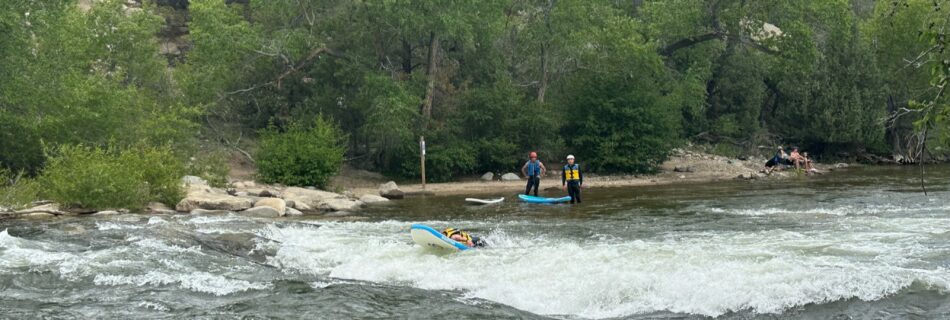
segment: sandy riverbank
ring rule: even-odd
[[[588,174],[585,178],[585,185],[590,188],[643,186],[685,183],[701,183],[717,181],[741,179],[749,180],[758,179],[780,179],[799,175],[792,170],[778,171],[768,176],[761,172],[767,159],[755,157],[744,160],[734,159],[698,152],[677,149],[670,158],[660,166],[660,172],[656,174],[632,175],[611,175],[603,176]],[[408,184],[400,184],[400,189],[408,193],[428,192],[437,195],[465,195],[494,194],[508,192],[517,192],[525,187],[525,181],[497,181],[500,174],[496,174],[496,180],[492,181],[482,181],[476,179],[443,183],[428,183],[424,190],[420,183]],[[356,172],[343,172],[333,183],[333,187],[350,192],[355,195],[366,194],[376,194],[378,184],[385,181],[381,176]],[[542,190],[550,188],[561,188],[560,171],[551,170],[547,176],[542,178],[540,186]],[[816,168],[823,174],[835,170],[837,166],[829,164],[816,164]],[[548,168],[559,168],[562,164],[547,162]],[[847,166],[839,164],[837,168]]]

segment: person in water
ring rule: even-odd
[[[581,203],[581,188],[583,184],[583,177],[579,165],[575,163],[575,157],[572,155],[568,155],[567,160],[568,164],[564,166],[562,176],[562,186],[568,193],[571,198],[570,203]]]
[[[453,240],[466,245],[471,248],[479,247],[483,247],[487,245],[485,241],[479,237],[470,235],[469,233],[455,228],[446,228],[442,233],[447,237]]]
[[[546,169],[542,162],[539,160],[536,152],[530,152],[528,160],[521,169],[522,173],[528,179],[524,195],[530,195],[530,190],[534,189],[534,196],[538,196],[538,190],[540,182],[540,177],[546,173]]]

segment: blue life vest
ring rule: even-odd
[[[540,176],[541,171],[540,160],[536,160],[532,161],[530,159],[527,163],[527,169],[526,171],[528,176]]]

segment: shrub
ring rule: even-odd
[[[345,150],[343,144],[345,138],[339,128],[319,116],[309,125],[304,125],[300,123],[291,123],[283,133],[273,126],[263,131],[257,156],[258,173],[262,181],[270,183],[280,183],[288,185],[326,187],[329,178],[338,172],[343,162],[343,157]]]
[[[99,209],[116,208],[139,209],[152,200],[166,203],[174,203],[181,199],[182,191],[179,180],[184,171],[183,165],[168,148],[133,148],[121,152],[114,149],[92,148],[79,145],[67,146],[57,148],[49,158],[46,166],[38,180],[43,192],[48,198],[69,208]]]
[[[229,168],[227,162],[228,153],[221,151],[214,151],[210,152],[199,152],[186,163],[186,174],[200,177],[206,181],[213,187],[224,187],[228,184]]]
[[[27,178],[24,172],[18,174],[14,174],[6,169],[0,168],[0,206],[6,207],[12,209],[18,209],[26,207],[33,201],[37,200],[40,189],[35,180]]]

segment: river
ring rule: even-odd
[[[867,167],[812,178],[585,190],[585,203],[576,206],[521,204],[513,196],[516,190],[498,191],[509,199],[499,205],[465,206],[461,197],[413,198],[366,210],[358,221],[329,221],[310,218],[262,219],[237,216],[143,215],[0,221],[0,318],[298,318],[321,319],[377,318],[532,319],[594,319],[617,318],[646,319],[719,317],[725,319],[865,319],[950,318],[950,169],[936,167],[928,168],[928,194],[921,193],[915,168]],[[411,243],[408,226],[421,222],[438,228],[460,226],[488,239],[492,247],[451,254],[431,252]]]

